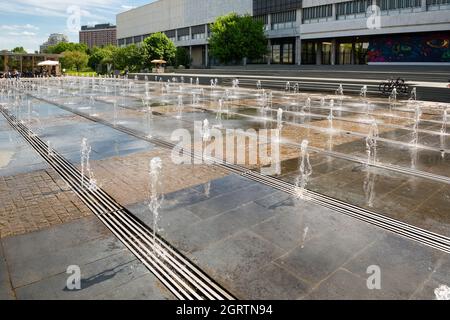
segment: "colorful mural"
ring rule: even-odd
[[[370,40],[368,51],[368,61],[371,62],[450,62],[450,50],[449,46],[450,38],[450,33],[426,33],[428,34],[400,35],[394,35],[377,37]]]

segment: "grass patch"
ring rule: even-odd
[[[66,71],[65,74],[71,76],[85,76],[89,77],[96,76],[97,74],[96,72],[92,71],[76,72],[78,71]]]

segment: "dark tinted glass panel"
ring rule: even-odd
[[[178,33],[177,31],[179,37],[182,36],[189,35],[189,28],[181,28],[183,29],[178,29]]]
[[[205,32],[205,25],[197,25],[199,26],[195,26],[191,27],[192,34],[206,33]]]
[[[168,38],[174,38],[175,36],[175,30],[168,30],[170,31],[166,31],[164,32]]]
[[[298,8],[301,8],[302,4],[302,0],[253,0],[253,15],[263,15],[263,14],[279,12],[283,11],[294,10]]]

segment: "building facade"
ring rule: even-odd
[[[44,53],[47,48],[51,46],[57,45],[59,43],[64,42],[68,42],[68,38],[66,35],[59,33],[54,33],[50,35],[47,41],[40,46],[40,53]]]
[[[116,45],[117,42],[116,37],[116,25],[106,24],[98,24],[94,26],[82,26],[79,35],[79,43],[86,44],[89,48],[98,47],[103,47],[109,45]]]
[[[34,74],[42,69],[42,68],[38,66],[39,63],[48,60],[57,61],[61,58],[61,54],[40,54],[18,53],[14,53],[6,51],[0,51],[0,72],[5,72],[17,70],[23,74]]]
[[[251,14],[256,19],[263,21],[268,39],[268,54],[262,63],[283,64],[349,64],[408,63],[412,64],[433,63],[445,64],[450,63],[450,0],[266,0],[160,0],[117,15],[117,34],[119,46],[142,42],[144,38],[155,32],[164,32],[176,45],[189,48],[194,66],[208,66],[214,63],[209,56],[208,51],[209,26],[218,16],[232,12],[240,14]]]

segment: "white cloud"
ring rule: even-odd
[[[2,9],[2,13],[8,13],[26,15],[37,15],[49,17],[68,17],[67,8],[74,5],[79,6],[82,12],[82,16],[102,20],[106,17],[92,12],[103,11],[111,13],[114,15],[121,7],[122,0],[76,0],[78,1],[70,0],[16,0],[12,3],[7,0],[0,0],[0,6]]]
[[[125,10],[126,11],[136,8],[135,6],[127,5],[121,5],[121,9]]]
[[[30,30],[38,30],[40,29],[36,26],[30,24],[26,24],[24,25],[0,25],[0,30],[9,31]]]
[[[15,36],[27,36],[27,37],[31,36],[35,36],[36,34],[37,33],[27,31],[17,32],[12,31],[14,32],[9,32],[8,35]]]
[[[94,23],[115,23],[115,15],[122,11],[131,9],[136,2],[135,0],[65,0],[0,0],[0,16],[6,18],[6,21],[13,21],[14,24],[6,24],[0,20],[0,46],[6,48],[20,46],[38,49],[40,44],[46,41],[50,33],[55,32],[63,32],[69,36],[70,41],[78,41],[78,31],[68,27],[71,21],[73,12],[68,11],[69,7],[78,6],[81,14],[79,20],[81,25]],[[30,20],[34,24],[27,24]]]
[[[12,37],[11,35],[2,35],[0,38],[0,50],[7,49],[5,50],[10,50],[18,46],[23,46],[27,52],[32,53],[39,48],[40,44],[47,40],[45,37],[33,36],[29,36],[21,35]]]

